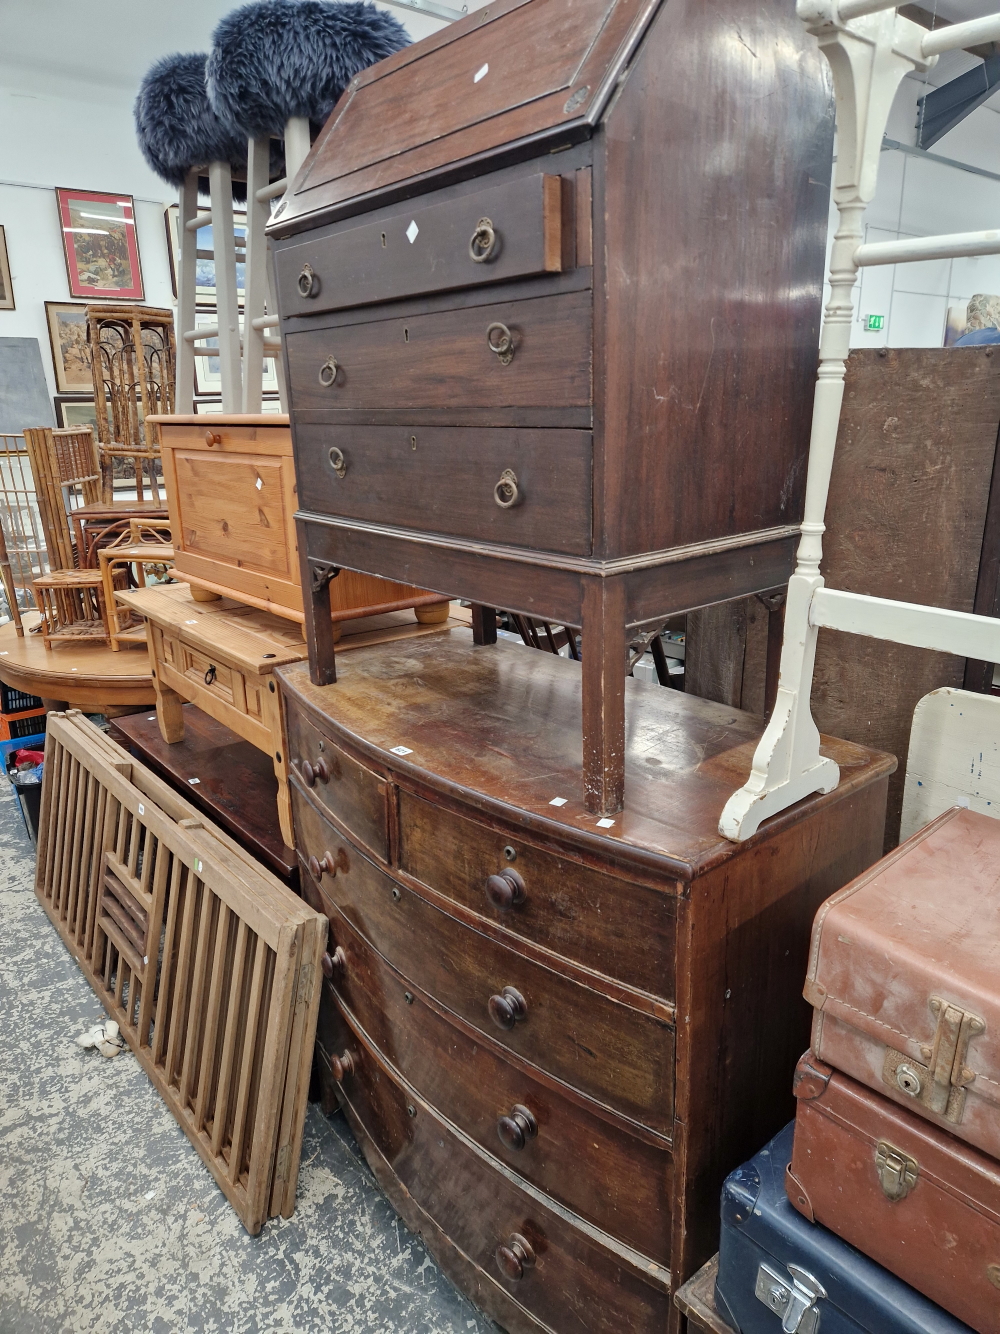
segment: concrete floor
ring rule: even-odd
[[[257,1238],[249,1237],[130,1052],[111,1060],[75,1045],[75,1038],[103,1016],[96,998],[48,921],[33,893],[34,857],[9,784],[0,776],[0,1264],[0,1334],[182,1334],[188,1330],[212,1334],[495,1334],[497,1328],[455,1290],[383,1198],[342,1117],[326,1118],[315,1104],[308,1109],[296,1209],[291,1220],[272,1220]]]

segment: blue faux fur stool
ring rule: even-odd
[[[245,174],[247,159],[247,136],[238,127],[218,118],[206,95],[205,70],[208,57],[203,54],[177,54],[163,58],[152,67],[142,81],[134,107],[135,122],[139,146],[148,164],[161,179],[178,188],[183,185],[190,170],[215,161],[227,162],[234,173]]]
[[[218,116],[244,129],[248,136],[283,135],[287,121],[297,118],[309,119],[315,131],[321,128],[353,75],[408,45],[410,38],[400,21],[371,4],[350,0],[260,0],[227,14],[215,30],[206,75],[209,100]]]

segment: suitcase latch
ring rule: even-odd
[[[934,995],[930,999],[930,1009],[937,1022],[932,1043],[920,1046],[925,1065],[893,1049],[887,1049],[883,1069],[883,1079],[888,1085],[912,1098],[931,1111],[952,1123],[959,1123],[963,1118],[967,1087],[975,1081],[976,1073],[966,1065],[970,1041],[984,1032],[987,1025],[982,1018]]]
[[[819,1331],[821,1313],[817,1303],[827,1296],[825,1289],[811,1273],[791,1263],[786,1274],[766,1262],[759,1265],[754,1294],[761,1302],[782,1319],[781,1327],[784,1334],[815,1334]]]
[[[917,1183],[919,1171],[919,1164],[915,1159],[885,1141],[879,1141],[876,1146],[875,1163],[881,1187],[887,1198],[892,1201],[897,1201],[906,1197]]]

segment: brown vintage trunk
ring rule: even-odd
[[[797,1110],[792,1162],[785,1177],[790,1202],[811,1221],[821,1223],[982,1334],[998,1334],[1000,1322],[1000,1164],[820,1062],[810,1051],[800,1060],[795,1079]]]
[[[805,994],[815,1009],[811,1049],[822,1060],[1000,1160],[1000,850],[1000,821],[957,807],[946,812],[821,907],[815,922]]]

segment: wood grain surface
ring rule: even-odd
[[[829,587],[967,612],[974,611],[1000,420],[1000,382],[996,349],[986,348],[854,350],[850,355],[843,412],[831,483],[822,569]],[[820,729],[896,754],[900,766],[890,785],[885,848],[897,844],[910,728],[916,702],[934,688],[963,686],[965,659],[821,629],[812,694],[812,712]]]

